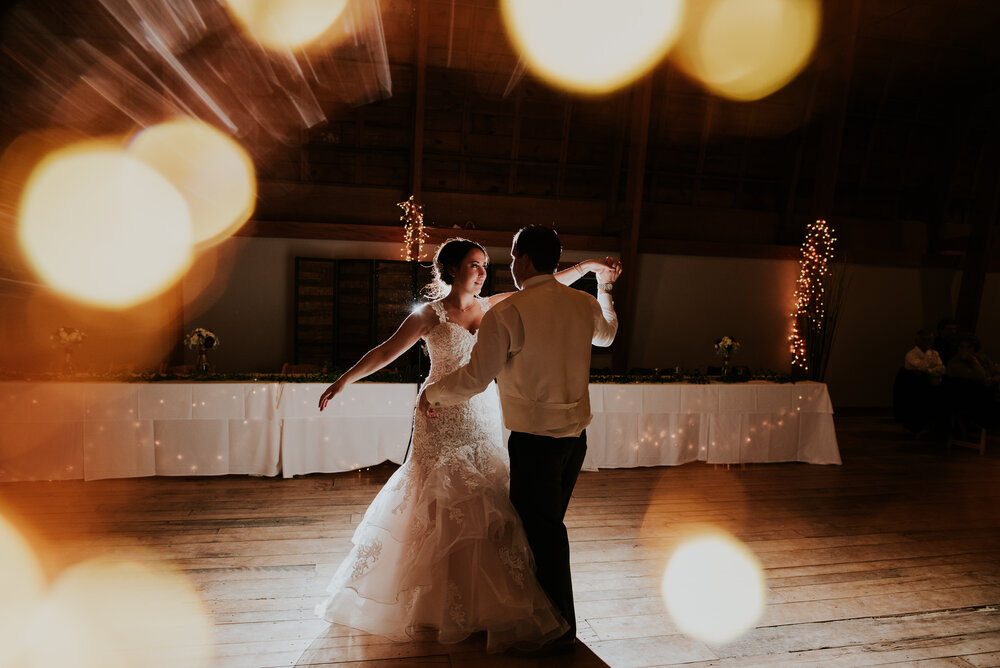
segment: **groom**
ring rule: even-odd
[[[541,586],[570,626],[570,631],[554,644],[572,646],[576,632],[568,537],[563,519],[586,452],[586,427],[590,423],[589,380],[591,345],[610,346],[619,326],[609,291],[622,270],[617,261],[599,273],[598,298],[560,284],[553,276],[561,254],[561,244],[554,229],[533,225],[521,229],[513,239],[511,269],[518,292],[485,313],[469,364],[425,388],[420,398],[420,410],[430,417],[436,415],[433,407],[457,404],[484,390],[495,377],[498,381],[504,423],[511,432],[508,444],[511,471],[510,500],[521,517],[536,564],[536,576]]]

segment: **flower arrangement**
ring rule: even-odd
[[[733,337],[725,336],[715,340],[715,350],[716,354],[723,357],[727,357],[740,349],[741,343]]]
[[[218,347],[220,343],[218,336],[206,329],[198,327],[185,336],[184,341],[185,345],[190,349],[212,350]]]
[[[82,343],[86,337],[85,333],[75,328],[60,327],[49,336],[50,341],[54,347],[68,347]]]

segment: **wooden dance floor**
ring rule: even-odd
[[[94,556],[160,560],[180,566],[199,591],[214,624],[214,666],[259,668],[271,666],[563,666],[926,665],[997,666],[1000,660],[1000,448],[994,437],[985,456],[910,440],[885,417],[837,417],[837,428],[844,466],[819,466],[795,463],[724,467],[700,463],[671,467],[606,470],[582,473],[569,513],[581,647],[571,656],[528,659],[485,655],[478,637],[454,647],[420,642],[397,644],[314,619],[312,615],[363,511],[394,467],[387,464],[362,473],[317,474],[291,479],[240,476],[0,483],[0,509],[28,530],[49,573]],[[768,605],[756,628],[728,645],[709,645],[682,635],[663,609],[660,583],[670,542],[696,524],[711,524],[733,533],[750,547],[766,569]]]

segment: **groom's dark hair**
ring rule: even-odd
[[[544,273],[553,273],[557,267],[561,254],[561,244],[555,230],[551,228],[533,224],[525,227],[518,231],[514,239],[514,253],[517,258],[527,255],[530,259],[536,271]]]

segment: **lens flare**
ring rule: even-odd
[[[259,42],[266,47],[276,50],[304,47],[315,43],[326,44],[336,31],[336,25],[347,4],[347,0],[226,0],[225,4],[234,18]]]
[[[536,73],[560,86],[587,93],[604,93],[625,85],[651,69],[666,53],[677,39],[684,7],[683,0],[623,0],[613,3],[600,0],[502,0],[501,9],[507,31],[519,52]]]
[[[699,5],[699,10],[690,20],[685,37],[677,47],[679,64],[714,92],[732,99],[748,101],[762,98],[778,90],[794,78],[807,64],[816,44],[820,27],[820,8],[818,0],[716,0]]]
[[[78,301],[110,308],[125,308],[162,292],[184,272],[191,260],[191,221],[186,201],[173,185],[152,168],[108,143],[86,142],[52,153],[35,168],[18,204],[18,232],[20,244],[33,268],[51,288]]]
[[[173,668],[180,666],[195,668],[210,665],[210,628],[200,598],[182,576],[168,572],[157,572],[139,564],[90,561],[66,570],[55,583],[48,597],[31,622],[27,638],[33,665],[108,668],[143,666]]]
[[[254,208],[256,197],[256,186],[253,162],[240,145],[212,126],[192,119],[177,119],[148,128],[137,135],[127,149],[128,154],[151,166],[173,184],[184,197],[190,210],[193,240],[195,244],[202,247],[216,243],[232,234],[248,219]]]
[[[740,541],[721,531],[713,531],[698,534],[680,543],[669,560],[662,583],[662,593],[668,611],[678,628],[683,632],[701,641],[716,644],[726,643],[735,639],[753,626],[762,613],[766,596],[761,566],[756,558]]]
[[[24,650],[23,639],[25,623],[42,597],[45,584],[43,574],[32,550],[14,526],[0,515],[0,592],[4,592],[0,599],[0,666],[21,665]]]

